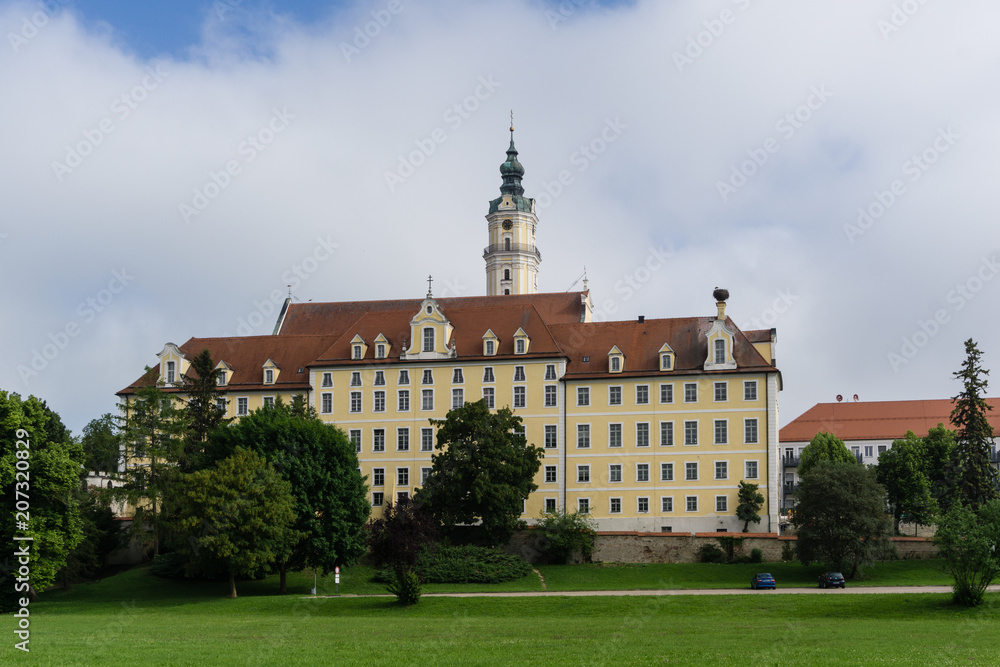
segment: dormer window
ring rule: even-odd
[[[525,354],[525,339],[517,339],[515,342],[515,354]]]
[[[618,355],[610,358],[611,364],[610,368],[612,372],[621,372],[621,359]]]
[[[714,364],[725,364],[726,360],[726,341],[721,338],[714,340]]]
[[[273,384],[274,380],[274,373],[273,369],[265,369],[264,374],[264,384]]]
[[[618,347],[614,346],[608,354],[609,362],[609,371],[612,373],[621,373],[624,368],[624,355]]]
[[[376,358],[379,359],[385,358],[386,354],[386,348],[385,344],[380,343],[376,345]]]
[[[225,386],[227,381],[227,373],[224,369],[218,373],[216,382],[218,386]]]
[[[659,366],[661,371],[669,371],[673,370],[674,364],[674,354],[672,348],[666,343],[664,343],[659,350]]]
[[[171,384],[175,383],[176,379],[176,365],[174,361],[167,361],[166,364],[165,377],[165,381],[167,384]]]
[[[362,345],[356,344],[352,346],[352,359],[359,360],[363,358],[363,350]]]
[[[423,330],[423,345],[422,350],[425,352],[432,352],[435,348],[435,331],[433,327],[425,327]]]
[[[483,352],[484,356],[493,356],[497,354],[499,340],[492,330],[488,330],[483,336]]]
[[[529,338],[523,329],[519,328],[514,334],[515,348],[515,354],[525,354],[528,350],[530,342]]]
[[[495,353],[495,342],[492,340],[486,340],[485,343],[485,347],[484,354],[487,356],[493,356]]]

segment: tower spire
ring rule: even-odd
[[[509,147],[506,154],[508,159],[500,166],[500,170],[503,181],[500,190],[502,194],[515,195],[523,195],[524,191],[521,182],[525,170],[517,158],[518,154],[514,142],[514,135],[513,112],[511,109],[510,142]]]

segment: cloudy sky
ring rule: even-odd
[[[114,392],[134,380],[169,340],[272,331],[277,301],[290,289],[299,301],[420,298],[432,272],[437,296],[484,294],[487,201],[497,195],[512,108],[527,195],[539,199],[540,290],[580,289],[585,266],[599,318],[711,315],[715,285],[731,290],[729,313],[744,328],[777,327],[783,423],[838,394],[872,400],[952,397],[965,338],[978,340],[987,367],[1000,368],[1000,237],[996,201],[1000,139],[998,74],[1000,5],[986,1],[848,0],[814,3],[751,0],[595,2],[589,0],[268,2],[231,0],[134,3],[50,0],[0,3],[3,153],[0,225],[0,389],[44,397],[74,431],[115,406]]]

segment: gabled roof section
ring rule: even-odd
[[[887,440],[903,438],[909,430],[922,437],[940,424],[950,429],[955,429],[950,417],[954,404],[951,399],[932,399],[928,400],[823,403],[817,404],[781,429],[779,435],[779,442],[809,442],[818,432],[828,432],[845,441],[860,440]],[[1000,398],[986,398],[986,402],[994,408],[987,412],[987,418],[996,433],[1000,435]]]

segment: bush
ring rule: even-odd
[[[517,579],[532,573],[531,565],[518,556],[508,554],[497,549],[468,545],[456,546],[442,545],[431,546],[421,554],[414,570],[420,581],[427,583],[499,583]],[[374,575],[373,581],[387,583],[394,581],[396,577],[391,569],[381,569]]]
[[[758,548],[753,548],[751,552],[749,559],[749,563],[763,563],[763,554],[762,550]]]
[[[785,541],[782,546],[781,556],[782,560],[788,562],[796,560],[795,548],[794,543],[790,541]]]
[[[416,573],[411,570],[398,570],[392,574],[392,578],[387,587],[388,592],[396,596],[399,604],[406,606],[412,605],[417,603],[421,595],[421,587],[419,579]]]
[[[724,563],[726,560],[726,555],[719,547],[711,543],[706,543],[697,550],[696,554],[699,562],[706,563]]]
[[[547,551],[547,562],[554,564],[566,564],[575,552],[580,552],[584,560],[589,562],[594,550],[594,540],[596,536],[596,523],[588,514],[581,514],[577,511],[569,512],[560,511],[543,513],[539,526],[549,545]]]

